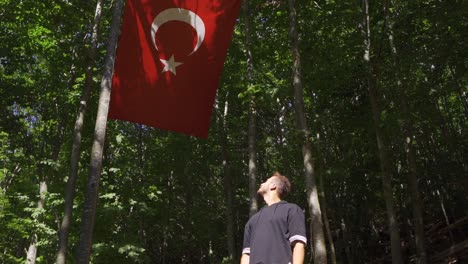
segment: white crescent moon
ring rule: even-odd
[[[157,32],[161,26],[167,22],[172,21],[181,21],[186,23],[190,25],[194,28],[197,33],[197,43],[193,50],[189,55],[190,55],[197,51],[201,45],[204,39],[205,35],[205,26],[203,21],[198,15],[191,11],[186,9],[178,8],[169,8],[159,13],[153,21],[151,31],[151,35],[154,46],[158,50],[156,43],[155,37]]]

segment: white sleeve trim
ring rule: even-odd
[[[301,235],[295,235],[289,238],[290,243],[293,243],[295,241],[300,241],[304,243],[305,244],[307,244],[307,238]]]
[[[250,247],[246,247],[248,248],[244,248],[242,252],[242,254],[250,254]]]

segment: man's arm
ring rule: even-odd
[[[249,264],[250,262],[250,256],[247,254],[242,254],[240,264]]]
[[[297,242],[292,245],[293,249],[293,259],[292,264],[303,264],[305,256],[305,244],[301,242]],[[243,264],[242,261],[241,264]]]
[[[240,262],[240,264],[249,264],[250,262],[250,245],[251,225],[250,225],[252,217],[247,223],[245,227],[244,234],[243,247],[242,254]]]
[[[291,246],[293,255],[292,264],[303,264],[305,256],[305,247],[307,243],[305,223],[305,217],[303,212],[301,208],[294,204],[288,212],[288,227],[289,231],[292,236],[289,239]]]

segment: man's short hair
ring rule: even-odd
[[[275,172],[273,172],[272,177],[275,177],[275,182],[277,186],[277,191],[280,198],[282,199],[287,196],[291,189],[291,184],[288,178],[277,171]]]

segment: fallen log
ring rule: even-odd
[[[445,250],[430,257],[431,261],[431,263],[435,263],[436,261],[440,261],[445,259],[451,256],[455,255],[460,252],[464,250],[468,250],[468,239],[464,241],[452,246],[449,248]]]

